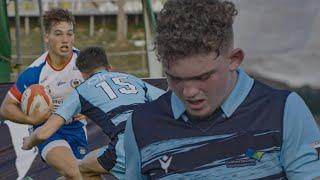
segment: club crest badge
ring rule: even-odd
[[[74,88],[80,85],[81,84],[81,80],[79,79],[73,79],[70,81],[70,85],[73,89]]]

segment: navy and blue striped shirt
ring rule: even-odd
[[[145,106],[140,106],[133,114],[127,123],[125,135],[126,169],[126,178],[131,180],[148,178],[153,179],[282,179],[311,179],[320,175],[320,163],[319,156],[320,132],[311,113],[301,98],[296,93],[287,91],[274,89],[250,78],[243,70],[239,69],[237,83],[232,92],[219,109],[206,121],[197,122],[188,118],[184,105],[174,93],[168,92],[155,101]]]

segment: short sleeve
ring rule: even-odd
[[[130,116],[127,121],[125,130],[124,141],[125,154],[126,162],[126,174],[125,172],[126,178],[124,179],[139,180],[146,179],[141,173],[141,164],[140,155],[137,143],[135,137],[132,125],[132,116]]]
[[[65,119],[65,120],[68,124],[71,120],[72,122],[72,117],[77,114],[81,112],[81,105],[78,92],[75,90],[73,90],[64,101],[60,107],[56,110],[55,114],[59,115],[60,116]]]
[[[315,145],[320,142],[320,133],[319,128],[316,123],[310,111],[302,99],[299,95],[295,93],[291,93],[288,97],[285,106],[284,114],[283,135],[283,142],[281,151],[281,155],[280,159],[283,165],[287,175],[288,179],[312,179],[316,177],[320,177],[320,161],[319,157],[320,149]]]

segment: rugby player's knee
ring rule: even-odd
[[[79,167],[79,169],[82,174],[85,173],[89,172],[90,171],[87,167],[85,162],[84,161],[80,161],[78,165]]]
[[[79,164],[79,169],[81,173],[85,173],[89,171],[88,170],[84,164],[83,162],[82,164],[81,160]]]
[[[78,167],[71,167],[65,170],[63,170],[62,175],[67,179],[82,179],[82,176]]]
[[[103,179],[101,175],[98,173],[82,173],[81,171],[82,176],[84,180],[98,180]]]

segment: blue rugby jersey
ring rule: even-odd
[[[115,72],[110,72],[103,70],[94,74],[80,85],[70,95],[65,101],[63,105],[58,109],[56,113],[65,119],[68,124],[70,118],[75,114],[80,113],[84,114],[98,124],[108,136],[112,136],[114,132],[122,122],[126,120],[136,105],[154,100],[164,93],[164,91],[153,86],[132,75]]]
[[[320,164],[319,155],[320,133],[312,115],[302,99],[295,93],[287,91],[276,90],[250,78],[246,73],[239,69],[238,81],[233,91],[219,109],[206,121],[197,122],[188,118],[183,104],[174,93],[168,92],[147,106],[141,105],[132,115],[131,119],[127,123],[125,135],[126,169],[126,178],[134,180],[147,178],[154,179],[282,179],[311,179],[320,175]]]
[[[100,126],[104,133],[110,137],[112,143],[109,143],[107,152],[111,152],[111,154],[101,154],[97,159],[101,166],[102,166],[118,179],[124,179],[125,167],[125,162],[123,142],[123,135],[126,121],[136,107],[140,104],[154,100],[165,92],[143,81],[136,77],[127,74],[114,72],[100,71],[93,75],[76,88],[65,101],[63,105],[55,113],[67,120],[75,114],[80,113],[85,115],[95,122],[99,126]]]

